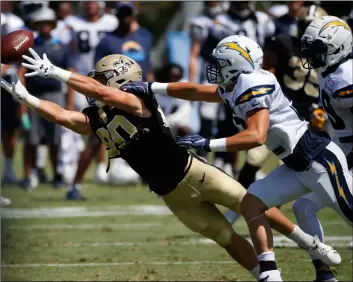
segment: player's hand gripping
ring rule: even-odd
[[[210,140],[201,136],[197,134],[189,134],[185,136],[178,138],[176,142],[181,146],[184,147],[189,148],[193,148],[199,150],[203,150],[207,152],[210,152]]]
[[[22,103],[26,101],[28,96],[30,95],[27,90],[22,84],[18,78],[17,75],[15,75],[14,80],[11,84],[6,81],[7,80],[1,79],[1,87],[8,91],[15,99]]]
[[[62,69],[52,64],[45,53],[43,55],[43,59],[41,59],[39,55],[31,48],[29,48],[29,51],[33,57],[34,58],[28,57],[30,56],[23,55],[22,58],[28,62],[21,65],[31,70],[33,70],[33,72],[27,73],[25,75],[26,77],[30,77],[38,75],[39,76],[46,78],[54,78],[65,83],[68,81],[71,75],[71,72]]]
[[[151,88],[152,83],[148,82],[138,81],[133,81],[135,82],[130,82],[122,86],[120,89],[127,92],[134,94],[147,95],[145,94],[149,95],[153,94],[153,92]]]

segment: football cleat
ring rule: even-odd
[[[337,265],[341,263],[341,258],[338,252],[330,246],[327,245],[321,242],[317,236],[315,236],[314,239],[314,244],[311,248],[306,249],[309,254],[316,259],[320,260],[325,264],[329,266],[332,266]]]

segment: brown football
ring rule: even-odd
[[[28,30],[18,30],[13,32],[12,32],[5,36],[1,37],[1,63],[6,64],[13,64],[21,61],[22,55],[26,53],[28,49],[34,45],[34,40],[33,33]]]

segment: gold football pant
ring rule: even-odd
[[[172,192],[162,197],[164,202],[183,224],[193,231],[201,234],[208,238],[213,240],[221,246],[226,247],[229,245],[233,231],[232,227],[216,206],[218,204],[229,208],[236,212],[240,212],[240,204],[247,191],[236,181],[231,177],[217,168],[195,157],[190,157],[191,164],[189,170],[184,178]]]

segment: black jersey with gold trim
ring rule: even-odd
[[[189,155],[187,150],[177,145],[167,124],[163,113],[153,95],[149,96],[142,97],[145,104],[152,113],[151,117],[145,118],[135,116],[113,107],[105,106],[101,108],[93,106],[84,109],[83,113],[87,115],[91,126],[94,133],[107,148],[109,159],[113,158],[122,157],[148,184],[151,190],[159,195],[165,195],[172,191],[183,178]]]

